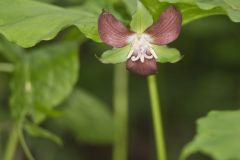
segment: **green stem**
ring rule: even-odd
[[[0,72],[6,72],[8,73],[11,72],[9,73],[13,72],[14,68],[13,64],[7,63],[0,63]]]
[[[34,160],[34,158],[31,153],[27,145],[22,132],[22,128],[20,131],[19,129],[19,139],[22,147],[25,154],[28,159],[29,160]]]
[[[4,156],[4,160],[13,160],[15,151],[17,146],[18,140],[18,136],[17,127],[14,125],[11,132],[9,137],[8,140]]]
[[[28,147],[23,134],[23,126],[25,118],[25,114],[23,114],[20,120],[18,125],[18,129],[17,132],[18,130],[19,140],[21,145],[26,156],[28,160],[34,160],[33,154],[32,156],[30,149],[29,151],[29,147]]]
[[[150,97],[152,110],[153,123],[155,136],[156,146],[158,160],[166,160],[167,158],[165,146],[164,135],[161,113],[159,96],[158,93],[157,87],[156,76],[154,75],[152,75],[148,77],[148,84]]]
[[[114,137],[113,158],[113,160],[127,160],[128,140],[128,89],[128,75],[125,66],[122,64],[117,64],[116,66],[115,64],[114,79],[114,120],[115,124]]]

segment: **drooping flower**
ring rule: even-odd
[[[177,39],[180,33],[181,29],[182,18],[181,14],[174,6],[170,6],[162,13],[157,22],[148,27],[144,32],[138,33],[130,30],[126,27],[119,21],[110,13],[104,10],[99,17],[98,24],[98,29],[101,40],[105,43],[116,48],[121,48],[127,46],[125,45],[130,45],[131,47],[128,54],[126,58],[127,60],[127,69],[137,74],[144,76],[157,73],[157,63],[158,58],[159,58],[154,49],[153,46],[158,45],[163,46],[161,45],[166,45]]]

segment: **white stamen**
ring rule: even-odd
[[[158,58],[156,54],[152,48],[151,49],[152,45],[150,44],[151,38],[146,34],[135,34],[133,35],[128,38],[129,43],[131,43],[132,47],[127,57],[129,59],[130,57],[132,61],[135,61],[140,60],[143,64],[146,57],[146,59],[151,59],[155,58],[156,59]]]
[[[129,59],[132,55],[134,51],[134,49],[132,47],[127,57]]]
[[[151,47],[150,50],[150,51],[152,55],[153,55],[155,59],[159,59],[158,58],[155,52]]]
[[[141,53],[140,60],[143,64],[145,56],[142,54]]]

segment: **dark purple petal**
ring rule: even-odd
[[[160,45],[164,45],[169,43],[175,40],[179,36],[181,29],[182,20],[182,16],[180,12],[174,6],[170,6],[163,12],[158,21],[151,26],[147,29],[146,29],[145,33],[149,34],[152,37],[153,41],[152,43]]]
[[[98,22],[98,29],[101,40],[107,44],[112,46],[115,47],[120,48],[128,44],[128,37],[134,33],[130,31],[119,21],[111,14],[110,13],[103,10],[103,11],[99,17]]]
[[[130,71],[142,76],[148,76],[146,75],[156,74],[157,70],[157,66],[156,61],[155,59],[145,59],[144,62],[139,61],[141,60],[135,61],[130,60],[132,59],[128,59],[127,64],[127,69]]]

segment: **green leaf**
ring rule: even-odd
[[[147,29],[153,22],[151,14],[149,13],[147,9],[143,6],[141,2],[138,1],[137,5],[137,9],[135,13],[132,17],[132,21],[130,22],[131,30],[137,32],[137,33],[141,33],[145,31],[145,29]]]
[[[202,9],[211,9],[216,7],[220,7],[225,10],[227,14],[230,18],[232,21],[236,22],[240,22],[240,1],[238,0],[197,0],[197,5]]]
[[[209,12],[209,15],[212,15],[212,11],[214,12],[215,11],[210,9],[217,9],[219,12],[219,14],[226,14],[229,16],[232,21],[236,22],[240,22],[240,1],[238,0],[195,0],[197,1],[191,0],[158,0],[161,2],[165,1],[163,2],[175,3],[178,5],[182,3],[186,3],[198,6],[199,8],[204,10],[206,16],[207,16],[207,12]]]
[[[11,84],[12,95],[10,99],[10,103],[11,109],[13,116],[17,118],[25,112],[30,112],[35,115],[33,117],[36,122],[41,122],[44,118],[45,113],[41,111],[48,111],[59,104],[71,91],[77,79],[78,75],[78,67],[77,44],[69,42],[54,45],[34,50],[27,54],[25,54],[21,61],[18,62],[15,67],[16,69]]]
[[[108,106],[93,95],[83,90],[78,89],[74,91],[64,105],[65,109],[63,111],[63,115],[57,119],[55,119],[59,127],[60,127],[71,132],[75,135],[78,140],[96,144],[105,144],[112,143],[113,137],[113,118]]]
[[[214,15],[224,15],[225,13],[226,12],[222,9],[220,8],[215,8],[208,10],[203,10],[198,7],[199,6],[188,4],[183,4],[181,3],[176,6],[179,8],[180,8],[183,18],[183,22],[181,23],[186,24],[193,21],[197,19],[199,19],[203,17],[206,17]]]
[[[169,48],[166,46],[164,46],[152,45],[153,50],[154,50],[157,55],[158,59],[157,58],[157,62],[164,63],[168,62],[173,63],[174,63],[180,60],[182,57],[180,53],[177,49],[173,48]]]
[[[25,129],[31,136],[36,137],[40,137],[45,138],[51,140],[57,144],[62,146],[63,144],[62,140],[56,135],[45,129],[40,127],[35,124],[30,123],[26,123],[24,126]]]
[[[100,13],[103,6],[99,5],[97,9],[95,6],[95,10],[88,9],[87,11],[86,6],[82,6],[82,8],[74,9],[66,9],[49,4],[47,4],[40,2],[28,0],[0,0],[0,33],[4,35],[8,40],[16,43],[24,47],[29,47],[33,46],[37,43],[42,40],[48,40],[54,38],[61,29],[74,25],[80,29],[80,31],[84,33],[86,37],[90,38],[94,40],[99,41],[100,40],[98,35],[97,26],[97,18]],[[87,4],[88,6],[91,4]]]
[[[239,124],[240,118],[240,111],[211,111],[207,117],[202,118],[198,120],[197,125],[197,134],[194,138],[193,141],[186,145],[182,153],[181,158],[183,160],[190,156],[192,154],[198,152],[211,156],[214,160],[227,160],[240,159],[240,154],[239,150],[240,146],[240,128]]]
[[[161,1],[155,0],[141,0],[141,1],[150,12],[152,14],[155,21],[158,19],[161,14],[168,6],[173,4],[174,5],[181,11],[183,18],[183,24],[186,24],[194,20],[204,17],[214,15],[220,15],[225,14],[225,11],[221,8],[213,8],[208,10],[204,10],[199,8],[196,3],[194,3],[190,0],[184,0],[186,1],[178,0],[166,0],[159,2]]]
[[[225,0],[226,3],[233,9],[240,10],[240,1],[236,0]]]
[[[102,55],[101,54],[100,61],[103,63],[114,63],[112,64],[124,62],[127,60],[127,57],[129,53],[131,46],[132,45],[128,45],[122,48],[114,48],[110,50],[105,51]]]
[[[203,17],[211,15],[220,14],[227,14],[233,22],[240,22],[240,1],[238,0],[195,0],[197,1],[189,0],[158,0],[161,2],[165,2],[174,3],[178,6],[185,3],[190,4],[194,6],[196,6],[202,10],[204,11],[201,11],[198,9],[195,11],[200,12],[199,15],[202,13],[204,14],[198,18]],[[192,12],[196,15],[198,14],[196,13]]]

